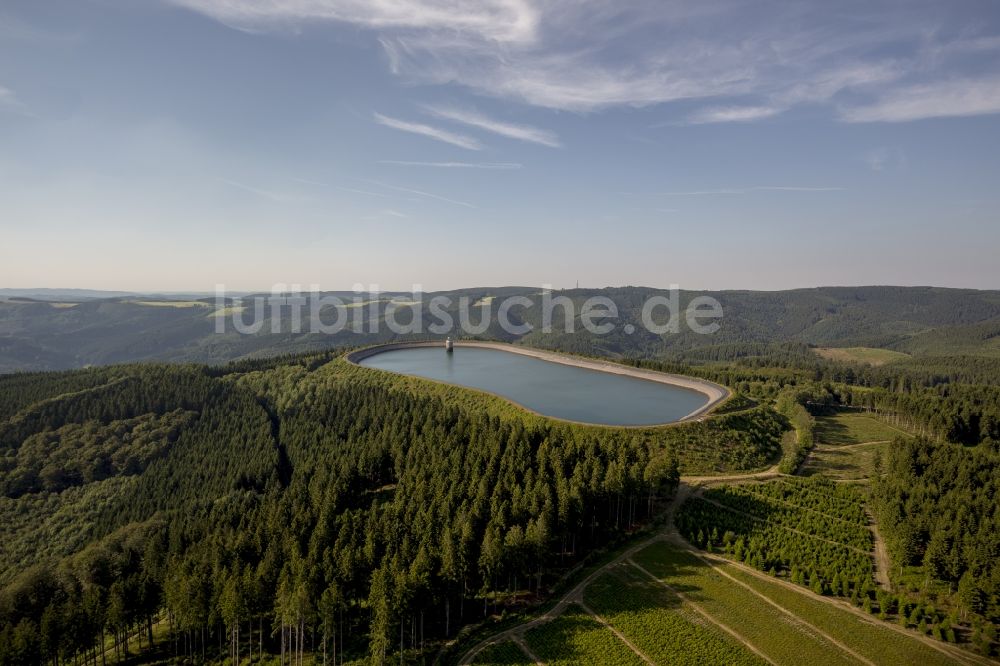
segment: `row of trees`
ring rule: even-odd
[[[803,385],[797,392],[812,410],[847,407],[867,411],[883,420],[925,437],[971,446],[980,445],[1000,452],[1000,387],[957,384],[944,384],[931,388],[917,388],[904,392],[900,392],[830,383],[813,383]]]
[[[872,481],[872,503],[894,564],[904,567],[920,566],[936,579],[950,583],[963,615],[979,617],[995,625],[1000,623],[1000,513],[996,499],[1000,489],[1000,455],[981,446],[969,448],[928,440],[896,441],[886,452],[882,464],[883,475]]]
[[[796,578],[796,572],[804,573],[811,584],[818,580],[834,589],[836,594],[849,594],[854,587],[862,589],[862,582],[873,580],[870,550],[871,538],[863,515],[856,511],[861,499],[850,487],[840,488],[819,479],[792,484],[776,481],[758,486],[716,488],[685,502],[676,518],[677,527],[684,536],[700,547],[725,551],[761,570]]]
[[[808,398],[796,392],[790,388],[781,392],[774,403],[777,411],[787,418],[794,431],[794,435],[785,444],[782,458],[779,465],[779,471],[785,474],[793,474],[805,460],[814,445],[814,419],[802,403]]]

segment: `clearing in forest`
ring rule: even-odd
[[[863,413],[841,412],[830,416],[820,416],[816,418],[815,437],[817,443],[834,446],[856,445],[870,442],[891,440],[897,437],[908,435],[904,431],[878,420],[873,416]]]
[[[201,301],[194,301],[190,300],[186,301],[171,301],[167,300],[161,301],[145,301],[136,300],[127,302],[131,304],[154,307],[184,308],[197,307],[211,307],[208,303]]]
[[[904,359],[910,356],[905,353],[887,349],[864,347],[851,347],[849,348],[815,348],[815,353],[824,359],[836,361],[858,363],[877,366],[896,360]]]
[[[870,478],[878,453],[894,439],[908,434],[869,415],[860,413],[839,413],[834,415],[817,417],[815,431],[816,444],[799,473],[804,476],[820,475],[839,480],[858,480]]]

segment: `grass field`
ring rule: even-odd
[[[683,602],[678,595],[632,566],[624,565],[600,577],[587,587],[584,595],[586,604],[624,635],[653,661],[659,664],[699,664],[716,663],[753,665],[767,663],[731,636],[711,623]]]
[[[657,541],[605,571],[584,588],[581,603],[571,603],[561,616],[525,631],[526,647],[543,663],[555,665],[584,664],[622,666],[653,664],[709,664],[797,666],[801,664],[917,664],[933,666],[976,662],[974,656],[947,644],[924,641],[913,631],[903,630],[853,609],[848,602],[819,596],[805,588],[750,571],[714,556],[700,555],[669,541]],[[513,639],[506,639],[479,652],[472,664],[518,666],[534,662]]]
[[[694,555],[664,543],[650,546],[639,553],[635,558],[637,562],[656,577],[684,590],[686,596],[720,622],[733,629],[772,661],[781,664],[797,664],[806,663],[835,664],[856,663],[849,655],[818,634],[807,624],[763,601],[751,591],[726,578]]]
[[[823,476],[831,479],[847,481],[869,479],[874,470],[876,458],[886,446],[891,446],[891,442],[880,442],[856,446],[842,447],[820,446],[816,447],[798,473],[804,477]]]
[[[805,591],[801,592],[766,580],[729,565],[723,565],[723,570],[738,580],[751,587],[846,645],[859,654],[877,663],[892,664],[913,664],[936,665],[955,664],[956,660],[950,658],[938,650],[907,635],[894,630],[882,623],[868,619],[824,601]]]
[[[575,603],[557,618],[527,632],[526,641],[533,652],[543,661],[551,666],[585,664],[596,666],[645,666],[645,662],[633,652],[609,629],[603,626]]]
[[[226,317],[236,313],[243,312],[246,308],[246,306],[231,306],[217,309],[208,315],[208,317]]]
[[[850,362],[878,366],[892,361],[910,357],[905,353],[886,349],[863,347],[852,347],[848,348],[815,348],[815,353],[824,359],[845,362]]]
[[[190,308],[188,307],[202,307],[207,308],[210,304],[200,301],[137,301],[128,301],[130,304],[154,307]]]
[[[702,560],[667,543],[659,543],[646,548],[635,557],[636,561],[659,578],[685,591],[685,595],[722,622],[738,629],[746,640],[777,664],[830,663],[859,662],[849,651],[878,664],[908,664],[937,665],[961,663],[939,650],[918,640],[915,634],[901,633],[888,625],[853,612],[842,602],[833,603],[806,590],[752,574],[734,565],[724,564],[710,567]]]
[[[798,472],[805,477],[819,475],[838,480],[857,480],[869,478],[874,468],[875,461],[880,451],[891,444],[890,440],[907,434],[866,414],[856,413],[839,413],[832,416],[820,416],[816,418],[815,436],[817,443],[806,462]]]
[[[832,416],[820,416],[816,418],[815,437],[817,444],[822,444],[838,446],[858,444],[876,441],[884,441],[893,439],[906,433],[875,418],[866,414],[842,412]]]
[[[384,299],[378,299],[374,300],[354,301],[344,301],[344,307],[349,308],[353,308],[362,307],[373,304],[378,304],[384,302]]]
[[[375,305],[391,304],[395,306],[411,306],[417,304],[419,301],[397,298],[382,298],[362,301],[350,301],[343,299],[343,307],[348,308],[357,308]]]

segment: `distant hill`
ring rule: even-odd
[[[77,301],[103,299],[134,297],[172,298],[174,299],[215,297],[213,292],[139,292],[62,288],[34,288],[22,289],[0,288],[0,300],[69,301],[73,302]],[[243,295],[248,292],[231,292],[231,295]]]
[[[95,290],[66,288],[59,288],[55,289],[47,288],[23,289],[0,288],[0,299],[22,299],[46,301],[74,300],[88,300],[104,298],[116,298],[130,296],[133,292]]]
[[[813,357],[807,346],[830,348],[864,347],[895,350],[915,356],[956,354],[1000,357],[1000,291],[914,287],[829,287],[772,292],[739,291],[681,292],[682,307],[696,296],[707,295],[719,299],[725,311],[720,330],[712,335],[698,335],[688,331],[660,336],[649,333],[641,325],[641,306],[650,297],[667,292],[643,287],[562,290],[553,295],[569,297],[578,308],[590,296],[610,297],[620,311],[614,332],[599,337],[582,330],[577,319],[575,332],[541,332],[540,290],[532,287],[475,288],[435,293],[452,297],[451,313],[457,321],[457,302],[463,297],[474,303],[515,295],[529,298],[535,306],[511,311],[536,329],[523,336],[510,335],[497,326],[495,306],[491,323],[480,336],[581,353],[620,357],[668,358],[691,361],[723,360],[758,354],[774,345],[800,345],[803,357]],[[0,343],[0,372],[61,369],[141,360],[216,362],[393,340],[398,337],[383,325],[378,333],[342,332],[330,335],[290,332],[288,308],[282,312],[280,332],[274,334],[270,320],[256,335],[238,335],[230,324],[226,333],[216,334],[217,313],[214,298],[196,294],[143,296],[129,293],[95,296],[101,292],[58,290],[0,290]],[[367,297],[372,318],[382,317],[392,301],[405,310],[409,294],[396,292]],[[558,329],[563,317],[557,308],[554,319]],[[636,327],[635,333],[625,333],[626,323]]]

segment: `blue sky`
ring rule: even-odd
[[[1000,6],[985,2],[592,2],[588,0],[103,0],[6,0],[0,14],[0,286],[160,290],[263,289],[280,282],[344,289],[360,282],[398,290],[419,282],[428,290],[477,285],[626,285],[774,289],[835,284],[918,284],[1000,289]]]

